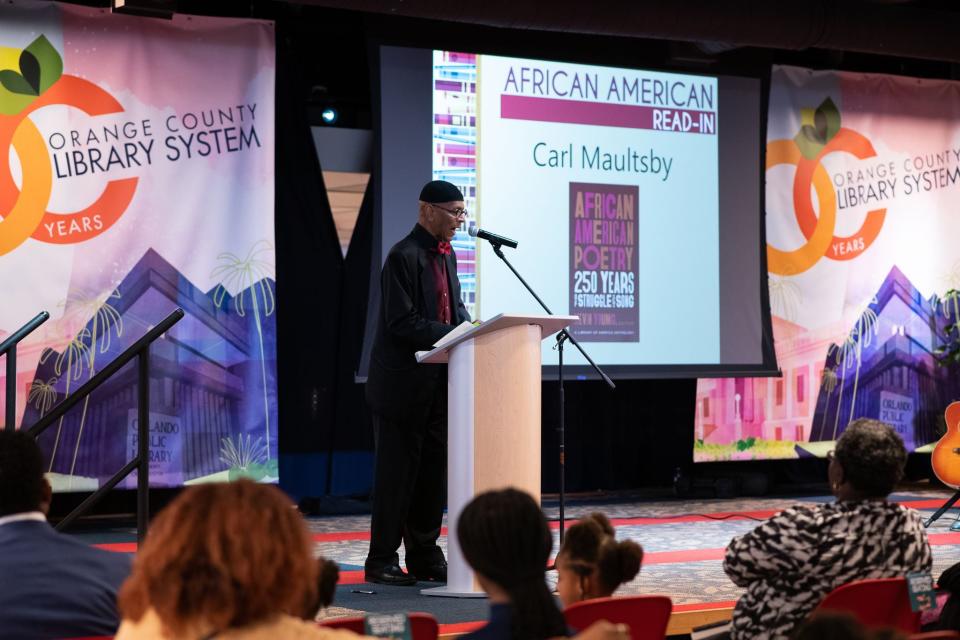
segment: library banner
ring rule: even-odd
[[[245,476],[268,482],[277,480],[276,315],[274,255],[274,114],[275,36],[272,22],[180,16],[168,21],[113,14],[106,10],[52,3],[15,0],[0,7],[0,335],[1,340],[44,309],[52,318],[20,344],[17,355],[16,404],[17,427],[29,428],[178,306],[186,316],[151,347],[149,426],[151,485],[164,486]],[[136,366],[131,363],[46,430],[40,440],[55,490],[84,490],[95,488],[133,457],[137,449]]]
[[[782,458],[826,455],[852,418],[877,418],[895,427],[909,451],[926,450],[943,434],[945,406],[960,396],[960,370],[946,356],[960,349],[960,251],[956,248],[960,232],[960,82],[778,67],[772,73],[766,151],[766,225],[769,293],[780,378],[699,380],[697,393],[694,460]]]

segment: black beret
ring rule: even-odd
[[[426,184],[421,191],[419,200],[428,203],[438,203],[458,201],[463,201],[464,197],[459,188],[450,182],[439,180],[435,180]]]

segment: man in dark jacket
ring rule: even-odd
[[[418,220],[412,232],[391,248],[381,273],[381,302],[365,394],[372,410],[376,451],[370,550],[364,567],[367,581],[399,585],[414,584],[417,579],[446,582],[446,562],[438,544],[445,493],[447,425],[446,366],[417,364],[414,352],[427,349],[469,317],[461,300],[456,259],[449,242],[466,217],[462,192],[450,182],[432,181],[420,193]],[[403,541],[409,574],[400,569],[397,551]]]
[[[45,515],[50,505],[51,487],[44,477],[41,452],[33,438],[21,431],[0,431],[0,575],[4,584],[0,590],[0,637],[34,639],[114,635],[119,623],[116,601],[117,590],[130,572],[130,559],[126,554],[110,552],[94,548],[68,535],[58,533],[47,523]]]

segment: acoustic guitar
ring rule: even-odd
[[[943,483],[956,489],[960,489],[960,401],[954,401],[945,409],[946,432],[936,445],[931,456],[931,462],[935,474]]]

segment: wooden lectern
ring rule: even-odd
[[[442,346],[417,355],[420,363],[448,363],[448,581],[446,586],[421,590],[426,595],[457,597],[484,597],[483,593],[459,548],[456,535],[456,523],[462,510],[475,495],[484,491],[512,486],[528,492],[539,502],[541,481],[541,340],[578,321],[578,316],[516,315],[499,314]]]

